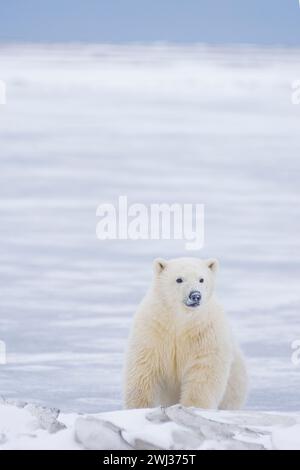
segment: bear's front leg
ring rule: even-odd
[[[155,406],[155,398],[157,390],[158,378],[158,362],[155,351],[151,348],[144,347],[136,349],[132,348],[128,357],[125,378],[125,391],[124,395],[125,407],[129,409],[136,408],[149,408]]]
[[[190,407],[195,407],[205,409],[217,409],[225,392],[229,374],[230,366],[220,360],[216,362],[216,358],[211,358],[207,357],[205,360],[199,361],[193,364],[185,371],[182,383],[180,402],[183,406]]]

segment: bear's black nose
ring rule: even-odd
[[[201,299],[201,293],[198,291],[192,291],[189,295],[189,299],[193,302],[195,303],[199,303]]]

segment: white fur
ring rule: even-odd
[[[136,313],[128,347],[125,376],[125,404],[127,408],[144,408],[159,405],[167,406],[177,403],[188,406],[210,409],[239,409],[245,401],[247,386],[247,377],[244,361],[240,351],[233,339],[222,308],[217,302],[214,295],[215,279],[218,263],[213,259],[204,261],[192,258],[180,258],[167,261],[160,259],[154,261],[154,277],[152,285],[138,309]],[[201,304],[197,307],[189,307],[184,303],[192,290],[200,291],[202,296]],[[175,282],[178,277],[183,279],[182,283]],[[198,282],[202,278],[204,282]]]

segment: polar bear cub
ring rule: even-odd
[[[219,264],[215,259],[201,260],[193,258],[180,258],[171,260],[155,259],[154,264],[154,276],[152,284],[136,313],[129,341],[126,361],[124,398],[126,408],[145,408],[159,405],[168,406],[179,403],[185,406],[191,406],[206,409],[239,409],[245,401],[247,389],[247,374],[243,357],[233,338],[224,311],[214,296],[216,272]]]

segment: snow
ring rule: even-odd
[[[208,412],[191,408],[184,408],[178,405],[166,409],[117,411],[84,416],[73,414],[58,414],[51,410],[24,403],[18,406],[3,400],[0,406],[0,450],[39,449],[81,450],[85,449],[92,450],[190,450],[283,450],[287,449],[300,450],[300,414],[277,414],[253,412],[230,412],[212,411]]]
[[[101,202],[117,202],[120,195],[127,195],[129,202],[205,203],[205,248],[194,256],[218,256],[221,265],[218,292],[248,360],[252,388],[246,408],[253,410],[300,411],[300,367],[292,363],[292,342],[300,339],[299,310],[300,238],[299,174],[300,170],[300,106],[291,104],[292,83],[300,77],[300,57],[297,49],[213,48],[202,46],[105,46],[104,45],[0,46],[0,79],[6,82],[7,104],[0,107],[1,170],[0,177],[0,338],[7,346],[7,365],[0,365],[0,393],[7,397],[60,408],[67,412],[97,413],[121,408],[122,362],[132,316],[150,281],[152,259],[157,256],[170,257],[185,255],[183,241],[119,241],[101,242],[96,239],[96,209]],[[66,430],[57,435],[69,435]]]
[[[50,428],[45,428],[41,423],[39,417],[48,411],[42,410],[31,405],[25,404],[19,405],[18,407],[13,404],[0,403],[0,449],[5,450],[17,450],[46,449],[50,450],[69,449],[80,449],[81,447],[74,441],[73,432],[71,425],[75,422],[76,417],[71,415],[66,419],[70,426],[67,428],[57,427],[58,431],[52,433]]]

